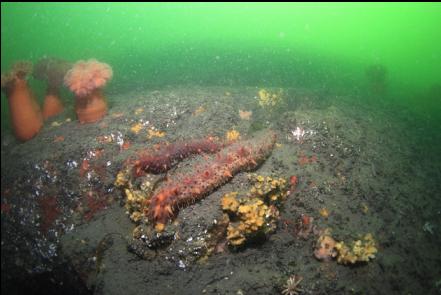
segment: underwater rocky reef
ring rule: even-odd
[[[417,155],[414,161],[403,162],[419,144],[409,117],[386,117],[376,109],[348,104],[345,96],[324,101],[318,93],[303,89],[188,87],[154,91],[138,91],[108,96],[110,109],[97,123],[82,124],[77,120],[73,105],[65,105],[62,113],[47,120],[39,133],[21,145],[10,135],[2,135],[2,184],[2,269],[8,269],[1,284],[11,290],[26,290],[102,294],[176,293],[183,294],[297,294],[339,294],[351,292],[367,294],[398,294],[423,289],[435,293],[437,279],[435,269],[439,268],[436,213],[422,216],[416,208],[432,203],[432,198],[419,202],[410,201],[418,194],[433,195],[437,186],[429,177],[414,177],[437,169],[433,163]],[[390,174],[401,166],[401,174]],[[411,188],[408,181],[411,177],[414,181]]]

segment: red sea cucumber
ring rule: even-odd
[[[215,189],[231,179],[234,175],[241,171],[254,169],[269,156],[274,146],[276,137],[274,132],[270,131],[259,133],[255,138],[248,140],[240,141],[221,150],[214,155],[210,156],[203,164],[192,165],[188,174],[183,177],[180,175],[169,175],[168,180],[163,186],[156,191],[151,199],[148,211],[149,219],[158,224],[165,224],[171,217],[177,213],[177,209],[204,197]]]
[[[177,142],[172,144],[162,145],[156,150],[149,149],[140,153],[133,167],[133,173],[135,177],[142,176],[145,172],[156,174],[162,173],[167,171],[177,162],[193,154],[206,153],[214,153],[220,150],[224,144],[218,143],[214,138],[210,137],[206,139],[198,139],[187,142]]]

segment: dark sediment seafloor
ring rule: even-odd
[[[437,294],[436,283],[441,280],[440,155],[436,151],[436,143],[440,144],[440,135],[402,110],[388,106],[367,107],[353,99],[300,89],[284,89],[284,103],[272,111],[262,109],[257,102],[258,88],[175,88],[158,91],[138,91],[110,96],[110,114],[98,124],[79,125],[70,112],[49,122],[35,139],[19,146],[8,135],[2,135],[1,218],[2,242],[1,247],[2,291],[18,292],[26,289],[33,293],[58,291],[78,293],[121,294],[279,294],[288,277],[294,274],[304,277],[301,286],[305,294],[415,294],[420,293]],[[114,186],[115,177],[123,162],[134,150],[166,140],[173,141],[210,135],[222,137],[233,128],[244,136],[251,136],[258,129],[271,128],[277,132],[279,144],[256,173],[288,178],[295,174],[299,181],[296,191],[289,196],[282,208],[277,231],[262,243],[249,246],[240,251],[230,251],[226,248],[203,259],[199,255],[201,238],[215,219],[221,220],[220,199],[225,193],[241,189],[247,173],[240,173],[231,181],[197,203],[182,209],[176,219],[180,237],[164,249],[149,252],[147,259],[142,259],[130,250],[133,225],[126,214],[121,193]],[[340,265],[335,262],[319,262],[313,256],[313,248],[318,236],[311,234],[306,240],[297,236],[293,226],[303,214],[314,217],[314,225],[321,229],[330,228],[335,239],[352,240],[359,234],[372,233],[378,243],[379,252],[372,262],[352,267]],[[251,120],[240,120],[238,109],[254,111]],[[165,136],[148,138],[147,129],[165,131]],[[145,126],[137,135],[130,129],[139,121]],[[291,133],[298,127],[306,131],[299,139]],[[178,165],[177,169],[185,170],[188,163],[199,158],[195,157]],[[325,207],[330,216],[325,218],[318,212]]]

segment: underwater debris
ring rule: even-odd
[[[303,277],[295,275],[291,275],[287,280],[286,283],[283,287],[281,294],[286,295],[299,295],[299,294],[304,291],[299,287],[299,285],[303,279]]]
[[[221,200],[221,204],[223,211],[228,214],[224,217],[228,219],[227,236],[227,240],[231,246],[242,246],[248,241],[253,241],[260,238],[264,238],[275,230],[276,226],[276,222],[279,216],[279,212],[277,206],[280,206],[282,201],[286,199],[287,195],[287,183],[285,179],[281,178],[277,179],[269,176],[250,174],[249,178],[253,185],[251,189],[245,194],[240,194],[237,192],[232,192],[225,195]]]

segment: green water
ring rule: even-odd
[[[35,62],[43,56],[52,56],[74,61],[80,59],[96,58],[112,65],[115,74],[108,91],[124,91],[135,88],[156,88],[168,85],[240,85],[290,87],[325,88],[337,93],[354,93],[354,99],[364,99],[367,88],[366,67],[375,64],[387,69],[387,91],[380,98],[415,110],[415,115],[428,115],[439,120],[441,79],[441,5],[437,3],[422,4],[418,3],[384,4],[380,3],[338,4],[267,4],[263,3],[255,4],[141,4],[119,3],[105,4],[1,3],[1,70],[5,72],[15,61],[26,59]],[[7,105],[2,93],[2,130],[8,126]],[[38,94],[43,85],[38,81],[30,81]]]

